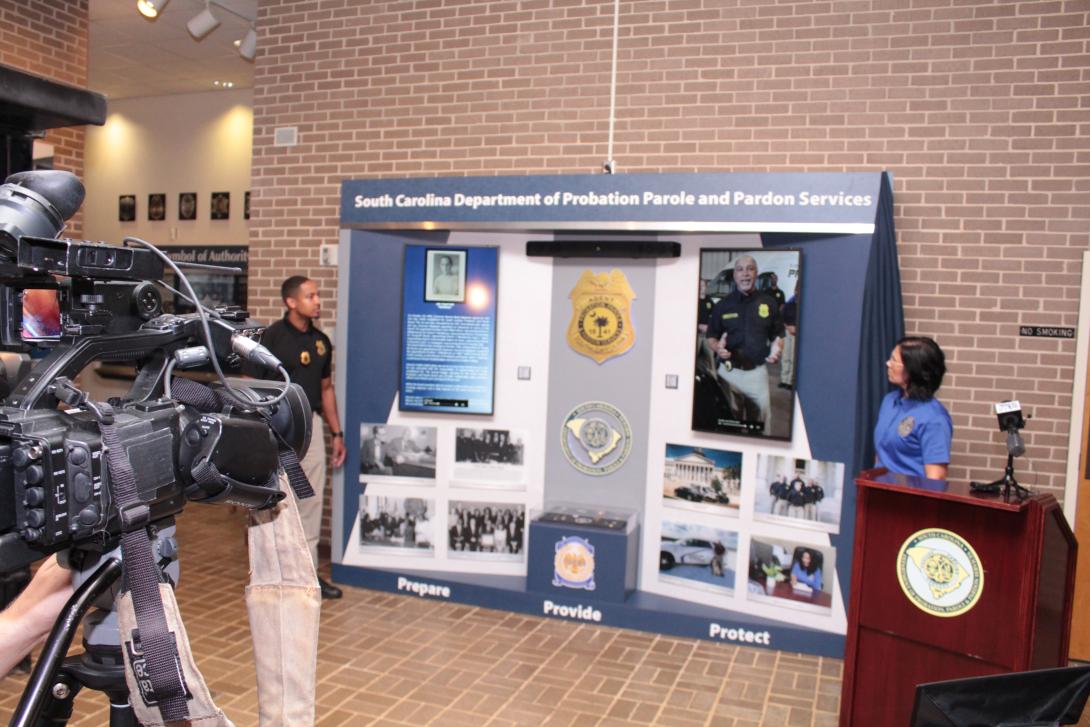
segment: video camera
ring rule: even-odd
[[[244,359],[277,371],[280,363],[255,341],[264,328],[239,308],[203,309],[188,315],[164,314],[159,287],[166,265],[172,266],[196,305],[197,299],[181,271],[153,245],[129,237],[123,246],[58,238],[66,221],[82,204],[85,189],[76,177],[63,171],[15,173],[0,188],[0,348],[7,350],[49,349],[0,407],[0,572],[12,571],[62,548],[100,553],[115,547],[121,534],[179,513],[187,500],[233,503],[256,509],[272,506],[284,496],[277,483],[278,472],[288,450],[300,455],[309,444],[311,411],[302,390],[279,368],[284,381],[227,380],[222,372]],[[127,395],[102,408],[71,383],[93,361],[136,363],[137,375]],[[107,425],[115,432],[137,476],[137,501],[120,509],[114,501],[102,431]],[[181,378],[172,393],[172,371],[204,365],[214,369],[219,380],[209,388]],[[51,313],[32,303],[36,291],[56,291],[56,304]]]

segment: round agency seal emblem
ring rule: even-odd
[[[928,528],[913,533],[902,544],[897,557],[897,577],[903,591],[911,602],[925,612],[938,617],[954,617],[965,613],[974,607],[982,594],[984,583],[984,573],[979,556],[968,542],[955,533],[940,528]]]
[[[561,433],[562,450],[569,463],[578,470],[588,475],[599,476],[614,472],[624,464],[630,454],[632,442],[631,428],[625,416],[616,408],[606,402],[590,401],[579,405],[569,413],[564,422]]]
[[[553,586],[593,591],[596,586],[594,579],[595,563],[595,548],[589,541],[577,536],[566,536],[555,544],[554,569]]]

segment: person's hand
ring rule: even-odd
[[[71,572],[61,567],[53,554],[42,564],[27,587],[6,610],[0,613],[0,677],[4,676],[48,634],[61,610],[73,592]]]
[[[718,357],[725,360],[730,358],[731,354],[727,347],[727,334],[724,333],[717,342],[716,351]]]
[[[797,578],[793,573],[790,577],[790,582],[793,587],[797,585]]]
[[[702,335],[706,333],[708,326],[707,324],[698,324],[698,333]]]
[[[345,460],[346,456],[346,449],[344,444],[343,437],[334,437],[332,440],[332,464],[335,469],[341,467]]]
[[[766,362],[771,364],[778,362],[782,354],[783,343],[781,338],[778,338],[773,341],[769,356],[766,358]]]

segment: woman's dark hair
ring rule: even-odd
[[[941,386],[946,370],[944,353],[933,339],[926,337],[907,336],[898,341],[900,347],[906,382],[905,386],[907,398],[925,401],[930,400]]]
[[[803,548],[797,553],[799,566],[803,568],[807,575],[811,575],[819,569],[817,556],[814,551],[808,548]],[[810,554],[810,562],[809,566],[804,566],[802,562],[805,554]]]

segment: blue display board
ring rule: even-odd
[[[402,411],[452,412],[470,414],[492,414],[493,408],[498,252],[495,248],[461,248],[410,246],[405,248],[403,287],[401,367],[399,406]]]
[[[854,473],[874,460],[869,437],[879,401],[888,388],[881,365],[903,330],[889,180],[882,174],[719,174],[695,174],[370,180],[346,182],[342,190],[341,289],[337,373],[349,453],[343,475],[335,476],[333,576],[339,581],[413,595],[626,627],[832,656],[842,653],[855,518]],[[778,442],[691,430],[692,381],[701,249],[801,250],[803,329],[797,336],[796,400],[792,441]],[[505,278],[497,293],[494,383],[495,401],[490,415],[460,418],[461,412],[403,411],[403,347],[397,335],[439,266],[437,256],[484,247],[495,249]],[[465,552],[447,532],[459,511],[520,513],[531,531],[536,512],[555,499],[607,506],[637,504],[640,518],[637,589],[618,603],[601,603],[566,586],[558,595],[536,593],[526,585],[533,542],[512,545],[511,533],[474,540],[505,545]],[[371,482],[367,493],[395,509],[408,498],[426,504],[429,548],[406,553],[373,549],[358,533],[360,422],[437,427],[436,475],[425,483]],[[620,268],[634,288],[630,321],[637,333],[633,348],[602,363],[573,351],[566,336],[574,305],[571,291],[586,270],[605,275]],[[559,452],[566,415],[593,398],[625,413],[634,445],[629,462],[609,476],[592,477],[576,470]],[[628,240],[680,240],[681,259],[650,261],[529,259],[524,244],[531,238],[563,243],[567,231],[625,230]],[[837,513],[811,517],[757,494],[787,467],[838,480],[825,490]],[[516,464],[460,462],[453,442],[475,429],[485,436],[521,437],[523,460]],[[821,563],[824,585],[808,593],[781,580],[793,557],[804,551]],[[713,470],[729,500],[715,501],[707,487],[681,489],[681,476]],[[604,561],[593,582],[628,582],[627,558]],[[741,463],[727,467],[699,453],[714,450],[741,454]],[[437,295],[461,297],[460,283],[448,279]],[[713,547],[721,564],[718,575],[706,573]],[[458,301],[433,299],[428,305],[459,305]]]

